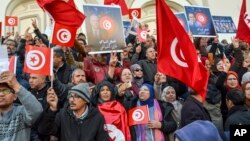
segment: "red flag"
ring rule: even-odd
[[[53,52],[51,48],[43,47],[37,47],[29,45],[27,45],[26,48],[25,59],[24,68],[24,72],[31,73],[47,75],[52,75],[53,71],[52,72],[53,66]]]
[[[129,126],[140,124],[147,124],[149,120],[148,108],[147,105],[143,105],[145,106],[138,106],[134,108],[129,110],[128,112],[129,122]]]
[[[145,42],[147,38],[147,30],[139,30],[141,29],[137,30],[137,36],[139,41],[141,42]]]
[[[204,99],[206,94],[206,90],[208,81],[208,76],[209,76],[208,72],[202,64],[196,52],[195,48],[186,32],[179,22],[177,18],[166,4],[164,0],[157,0],[156,3],[157,21],[157,25],[158,59],[157,66],[159,71],[177,79],[183,82],[188,86],[192,88],[195,92],[199,93]]]
[[[48,11],[55,21],[56,22],[63,25],[75,27],[79,28],[85,18],[85,17],[81,12],[77,10],[75,4],[73,0],[37,0],[37,2],[39,6],[47,11]]]
[[[133,19],[133,17],[136,17],[137,19],[141,18],[141,8],[132,8],[134,9],[129,9],[129,19]]]
[[[239,18],[238,29],[236,34],[236,38],[237,38],[243,41],[250,43],[250,17],[247,12],[246,9],[246,0],[243,0],[240,14]]]
[[[55,22],[52,38],[52,43],[55,44],[63,46],[72,47],[73,47],[76,35],[77,28],[73,27],[66,26],[56,23]]]
[[[15,74],[16,74],[16,68],[17,56],[14,55],[10,57],[12,58],[9,59],[9,71]]]
[[[116,101],[112,101],[110,102],[106,102],[102,104],[99,104],[98,107],[99,111],[101,112],[105,119],[107,131],[109,133],[110,139],[116,141],[116,140],[123,141],[131,141],[131,137],[129,128],[128,124],[126,111],[122,105],[118,102]]]
[[[5,16],[5,26],[17,26],[18,24],[18,17],[14,16]]]
[[[121,7],[122,15],[126,15],[130,12],[128,12],[128,8],[126,4],[125,0],[104,0],[104,5],[108,5],[115,4],[120,6]]]

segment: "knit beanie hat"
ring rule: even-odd
[[[243,74],[241,84],[246,83],[244,82],[250,81],[250,72],[246,72],[245,74],[244,72],[244,76]]]
[[[88,103],[90,102],[90,93],[89,84],[87,83],[81,83],[73,87],[69,90],[68,94],[73,93],[77,95],[83,99]]]
[[[176,137],[181,141],[222,141],[222,140],[219,133],[217,129],[213,123],[209,121],[199,120],[197,120],[193,122],[176,131],[175,133],[175,137]]]

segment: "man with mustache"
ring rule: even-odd
[[[80,83],[69,90],[68,94],[68,98],[69,106],[62,109],[58,112],[58,100],[57,96],[54,91],[48,91],[47,97],[47,101],[50,107],[43,113],[43,117],[38,130],[40,134],[47,135],[53,135],[59,137],[61,141],[74,141],[78,140],[85,141],[93,141],[91,140],[100,141],[109,141],[109,137],[107,133],[104,129],[104,124],[105,122],[103,117],[97,109],[93,107],[90,103],[90,94],[89,87],[88,83]]]

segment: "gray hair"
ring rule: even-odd
[[[167,91],[170,89],[174,89],[175,91],[174,87],[170,86],[166,86],[163,90],[161,96],[160,100],[161,99],[163,101],[168,102],[166,98],[165,99],[166,94],[166,90]]]

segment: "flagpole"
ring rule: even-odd
[[[53,88],[53,82],[55,78],[53,76],[53,53],[54,53],[52,48],[51,47],[51,45],[49,41],[49,47],[51,50],[51,54],[50,59],[51,60],[50,64],[50,68],[51,82],[51,88]]]
[[[150,132],[152,136],[150,137],[152,137],[152,141],[154,140],[153,130],[152,132],[153,128],[150,128]],[[147,112],[149,119],[150,122],[150,117],[148,105],[146,105],[147,109]]]

